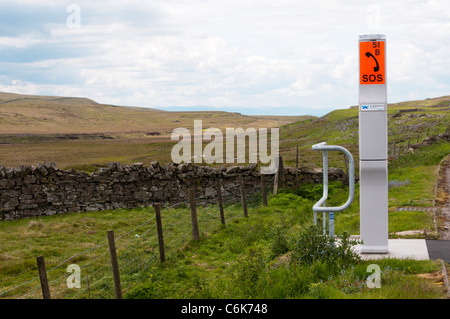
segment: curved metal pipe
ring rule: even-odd
[[[343,147],[334,145],[327,145],[325,141],[314,145],[312,147],[313,150],[323,151],[323,196],[313,207],[313,212],[336,212],[341,211],[349,207],[353,201],[354,197],[355,186],[354,163],[353,157],[349,151]],[[349,163],[349,197],[346,203],[341,206],[337,207],[321,207],[327,199],[328,195],[328,151],[339,151],[344,153]]]

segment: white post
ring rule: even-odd
[[[384,35],[377,34],[375,35],[360,35],[359,40],[359,68],[360,72],[359,89],[359,146],[360,168],[360,231],[362,243],[361,248],[361,253],[388,253],[388,207],[387,132],[387,99],[386,76],[386,39]]]

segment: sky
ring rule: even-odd
[[[168,110],[221,110],[251,115],[323,115],[335,109],[347,108],[358,103],[358,37],[363,34],[386,34],[386,52],[388,103],[450,95],[450,2],[446,0],[384,0],[372,1],[350,0],[316,0],[310,1],[288,0],[169,0],[129,1],[0,0],[0,92],[43,95],[86,97],[101,103],[128,106],[150,107]]]

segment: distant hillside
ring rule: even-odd
[[[275,127],[315,117],[311,116],[247,116],[237,113],[216,111],[192,112],[171,112],[149,108],[129,107],[100,104],[87,98],[62,97],[27,95],[8,93],[0,93],[0,134],[82,134],[105,133],[123,134],[132,133],[155,133],[163,135],[168,134],[176,127],[192,128],[194,119],[200,119],[204,121],[204,126],[223,128],[232,125],[238,127]]]
[[[295,166],[295,146],[299,145],[299,166],[321,166],[322,154],[311,150],[311,146],[320,142],[326,142],[330,145],[339,145],[347,148],[354,156],[356,161],[358,157],[359,146],[358,107],[353,106],[348,109],[335,110],[322,117],[301,122],[291,123],[281,127],[280,148],[284,156],[283,160],[290,166]],[[445,132],[450,126],[450,96],[442,96],[444,97],[429,98],[422,100],[409,101],[398,103],[388,104],[388,138],[390,146],[395,143],[410,138],[411,143],[421,140],[427,136]],[[343,161],[330,163],[336,167],[343,165]]]
[[[176,141],[170,140],[170,133],[177,127],[185,127],[191,130],[195,119],[203,119],[203,128],[216,127],[223,129],[227,127],[280,127],[280,150],[285,166],[295,166],[297,144],[299,149],[299,166],[311,167],[322,167],[322,153],[310,149],[313,144],[323,142],[346,147],[353,155],[358,166],[358,110],[354,107],[335,110],[319,118],[312,116],[248,116],[237,113],[215,111],[193,112],[170,112],[147,108],[128,107],[100,104],[86,98],[36,96],[0,93],[0,164],[6,166],[29,165],[54,161],[61,168],[74,168],[92,171],[113,161],[128,164],[141,161],[146,165],[156,160],[162,163],[171,162],[171,150]],[[389,145],[410,138],[413,143],[437,132],[443,133],[450,125],[450,96],[392,104],[388,105],[388,131]],[[345,168],[341,153],[331,152],[329,166]]]

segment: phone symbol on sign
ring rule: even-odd
[[[377,59],[371,54],[373,53],[367,52],[365,54],[367,58],[368,58],[372,57],[374,60],[376,64],[376,66],[374,68],[374,72],[378,72],[379,70],[379,65]]]

